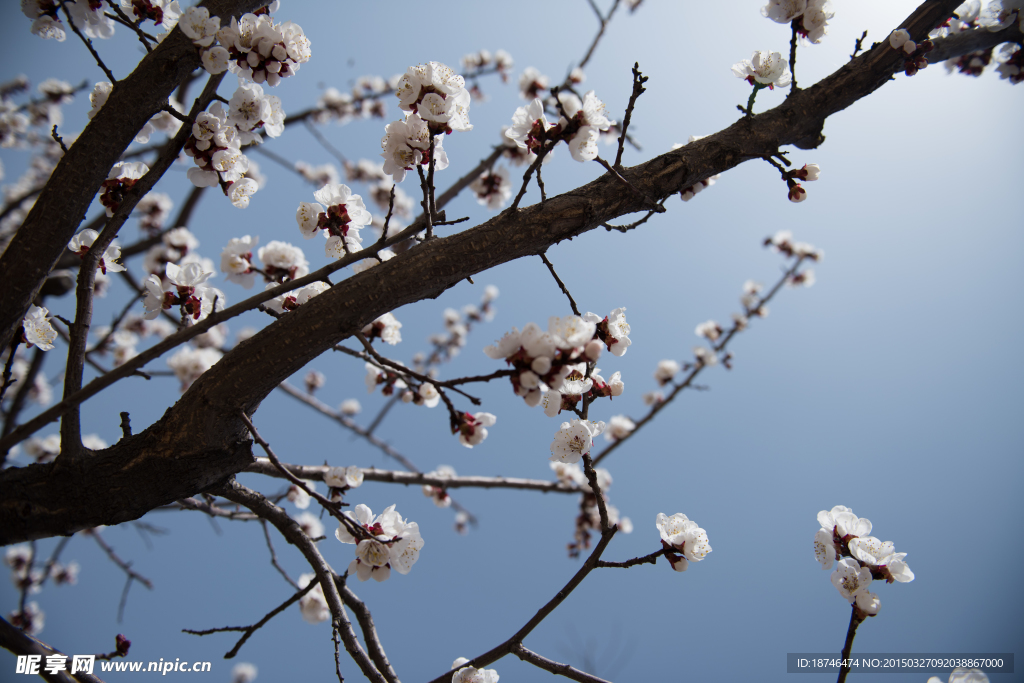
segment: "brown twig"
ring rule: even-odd
[[[617,530],[617,527],[611,527],[603,532],[600,539],[591,554],[566,585],[547,603],[521,628],[509,639],[485,653],[467,662],[464,666],[470,666],[480,669],[494,662],[508,654],[518,645],[551,613],[565,600],[596,566],[601,556]],[[451,680],[452,672],[448,672],[434,679],[431,683],[447,683]]]
[[[93,46],[91,40],[85,36],[75,24],[64,0],[58,0],[63,10],[69,24],[74,32],[83,42],[96,61],[98,65],[105,74],[112,85],[116,85],[117,81],[111,71],[105,64]]]
[[[604,449],[594,460],[595,465],[599,464],[622,444],[630,439],[638,431],[647,424],[662,410],[675,399],[678,394],[687,388],[693,388],[693,382],[703,369],[707,366],[702,363],[697,363],[681,383],[673,385],[673,391],[662,401],[658,402],[653,405],[647,415],[635,423],[635,428],[628,434],[617,440]],[[788,269],[767,294],[759,299],[758,305],[754,310],[767,303],[772,299],[791,276],[795,274],[805,259],[799,256],[793,265]],[[738,324],[734,324],[720,339],[714,347],[715,352],[723,352],[731,339],[743,328]]]
[[[341,598],[333,579],[334,572],[323,558],[316,545],[284,510],[270,502],[264,496],[232,480],[217,488],[213,492],[248,508],[258,515],[268,520],[294,545],[301,551],[316,573],[316,581],[320,584],[333,617],[332,625],[338,632],[347,650],[366,677],[374,683],[396,683],[396,678],[387,678],[385,674],[377,669],[358,640],[345,612]]]
[[[625,142],[629,139],[627,131],[630,124],[632,114],[637,99],[646,90],[643,85],[649,78],[642,75],[637,61],[632,68],[633,80],[633,88],[631,94],[624,116],[619,139],[616,157],[613,166],[617,169],[622,168],[621,163]]]
[[[249,626],[239,627],[220,627],[202,630],[182,629],[183,633],[201,636],[224,632],[243,632],[242,636],[236,643],[233,648],[224,655],[225,660],[233,658],[251,635],[261,628],[275,616],[299,600],[320,584],[315,581],[310,581],[306,587],[300,589],[296,586],[297,592],[272,610],[257,622]]]
[[[572,667],[571,665],[559,663],[542,656],[528,649],[520,643],[516,643],[509,652],[523,661],[530,663],[553,674],[562,676],[581,683],[611,683],[606,680]]]
[[[853,643],[857,628],[864,619],[864,613],[858,608],[856,604],[852,604],[850,621],[843,649],[841,655],[842,663],[837,681],[837,683],[844,683],[851,668],[847,663],[850,658]]]
[[[664,547],[655,552],[648,555],[631,559],[623,562],[601,561],[597,562],[597,567],[602,568],[628,568],[644,564],[656,564],[658,558],[664,554]]]
[[[553,265],[546,256],[546,253],[541,253],[539,256],[547,267],[561,290],[567,297],[569,301],[571,309],[576,316],[580,316],[581,314],[575,301],[565,285],[556,272]]]

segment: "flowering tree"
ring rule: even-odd
[[[755,52],[732,67],[739,101],[718,131],[625,166],[626,154],[642,154],[634,121],[642,121],[645,91],[656,87],[639,63],[632,65],[628,95],[616,106],[581,84],[621,3],[583,9],[598,30],[574,47],[584,54],[560,83],[530,66],[518,78],[522,101],[477,166],[467,162],[462,140],[482,135],[470,111],[514,72],[512,57],[503,51],[467,54],[459,71],[437,60],[411,65],[395,78],[361,78],[351,94],[331,88],[297,115],[274,92],[320,55],[316,35],[258,0],[222,0],[182,11],[177,2],[60,2],[24,1],[33,34],[54,42],[78,36],[107,78],[91,88],[89,124],[77,137],[63,132],[60,109],[77,91],[59,80],[40,84],[40,98],[18,104],[25,82],[4,86],[2,145],[35,147],[39,154],[4,207],[1,304],[4,377],[0,531],[18,593],[2,641],[16,655],[52,655],[62,643],[38,641],[44,614],[31,596],[48,582],[74,582],[78,566],[61,561],[68,536],[90,536],[132,582],[149,582],[104,541],[102,527],[132,522],[157,511],[196,511],[212,519],[261,525],[272,560],[291,589],[244,627],[186,628],[210,641],[225,631],[242,633],[229,658],[278,613],[297,603],[306,622],[330,622],[338,677],[357,670],[369,680],[398,681],[394,649],[371,615],[377,600],[357,595],[358,581],[403,582],[432,541],[428,522],[407,520],[401,498],[378,514],[359,498],[364,481],[418,485],[436,506],[456,509],[456,529],[472,526],[477,510],[453,500],[452,492],[473,488],[531,490],[570,495],[577,501],[568,553],[583,563],[531,612],[473,659],[457,658],[450,672],[425,667],[409,675],[456,681],[498,680],[492,664],[507,655],[574,680],[601,680],[523,642],[594,570],[659,564],[683,573],[712,553],[708,519],[691,520],[672,499],[644,528],[649,549],[628,560],[605,559],[614,540],[634,526],[610,501],[607,457],[623,453],[713,366],[733,367],[732,339],[768,314],[768,305],[784,288],[812,286],[823,251],[773,226],[763,240],[785,266],[768,286],[749,280],[730,323],[700,322],[692,357],[658,362],[642,413],[627,416],[611,406],[627,391],[617,363],[634,344],[623,301],[599,305],[547,255],[555,245],[599,228],[627,238],[679,211],[721,175],[748,161],[768,163],[786,184],[783,202],[803,203],[822,169],[805,155],[823,144],[827,118],[941,60],[975,76],[993,59],[1003,80],[1020,82],[1021,8],[1012,2],[924,2],[875,42],[851,38],[851,59],[811,87],[799,87],[795,71],[824,39],[835,12],[827,1],[768,2],[764,29],[786,24],[788,50]],[[498,289],[483,287],[476,305],[445,312],[444,333],[431,338],[431,349],[400,363],[391,348],[403,341],[398,308],[440,296],[461,283],[516,259],[539,259],[559,300],[530,315],[549,316],[547,326],[521,320],[483,350],[489,367],[464,374],[447,369],[475,329],[493,318]],[[543,412],[555,420],[548,452],[554,478],[461,476],[444,466],[425,473],[377,431],[387,413],[402,403],[438,409],[452,444],[486,451],[490,435]],[[858,625],[881,610],[875,581],[909,583],[915,576],[891,542],[872,537],[872,523],[840,505],[819,512],[814,554],[850,607],[844,653],[848,657]],[[385,454],[398,469],[368,468],[331,456],[301,458],[260,407],[274,391],[288,395]],[[397,98],[398,118],[384,125],[379,162],[342,160],[347,185],[333,166],[314,167],[289,158],[274,140],[300,121],[321,138],[318,125],[387,117]],[[129,378],[155,376],[164,355],[183,392],[160,418],[141,428],[131,410],[120,413],[121,438],[111,446],[92,435],[82,410],[107,406],[107,389],[129,393]],[[309,365],[333,349],[356,366],[370,392],[386,397],[374,418],[361,422],[359,403],[349,398],[335,410],[315,396],[329,378]],[[195,208],[203,193],[249,219],[224,242],[219,265],[198,253],[204,215]],[[99,44],[116,30],[135,35],[147,53],[130,74],[118,78]],[[314,189],[287,199],[256,166],[255,153],[284,162]],[[99,329],[93,313],[114,272],[125,284],[111,325]],[[54,354],[61,336],[63,397],[46,407],[45,353]],[[262,202],[294,205],[295,225],[284,229],[251,221]],[[270,528],[297,548],[306,570],[295,580],[278,563]],[[460,195],[474,195],[493,215],[468,227],[449,209]],[[591,180],[555,194],[550,177],[567,164],[584,164]],[[184,163],[190,189],[173,220],[170,196],[174,163]],[[487,410],[500,390],[522,399],[521,415]],[[224,324],[245,314],[260,327],[228,338]],[[140,220],[141,238],[133,241],[121,229],[132,215]],[[324,238],[324,257],[290,243]],[[129,656],[129,641],[119,635],[112,657]],[[65,537],[44,556],[41,538]],[[259,281],[266,289],[230,304]],[[66,294],[67,315],[51,315]],[[97,217],[81,225],[95,199]],[[57,420],[60,434],[40,435]],[[273,233],[261,247],[257,231]],[[447,179],[448,166],[466,171]]]

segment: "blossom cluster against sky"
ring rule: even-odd
[[[795,167],[816,162],[823,171],[803,202],[793,205],[774,168],[750,161],[628,235],[597,230],[547,252],[582,308],[602,313],[626,306],[632,344],[627,355],[602,357],[604,373],[621,372],[626,389],[597,420],[644,414],[642,394],[659,388],[652,374],[662,359],[691,360],[695,325],[739,310],[744,281],[774,282],[782,260],[759,243],[782,228],[826,250],[814,287],[786,291],[736,340],[734,369],[714,368],[700,379],[711,391],[688,393],[605,464],[615,479],[610,496],[636,528],[614,540],[607,559],[628,559],[658,549],[656,515],[683,512],[705,529],[715,551],[680,575],[664,564],[598,572],[526,641],[533,649],[606,677],[676,676],[681,643],[702,652],[686,669],[694,677],[783,679],[786,652],[838,652],[850,609],[814,558],[815,514],[843,504],[872,519],[914,567],[913,583],[874,588],[885,605],[858,633],[856,649],[865,652],[1009,652],[1021,642],[1020,546],[1008,543],[1021,519],[1014,502],[1022,482],[1018,339],[1024,331],[1015,310],[1023,244],[1015,199],[1022,175],[1019,90],[989,73],[972,80],[933,64],[910,80],[903,77],[827,121],[820,150],[790,152]],[[481,522],[464,537],[452,531],[453,515],[413,489],[365,483],[350,500],[380,511],[396,503],[427,541],[411,574],[354,586],[372,608],[390,658],[407,681],[437,676],[458,656],[474,656],[508,637],[566,582],[580,562],[566,557],[577,499],[528,492],[459,490],[452,495]],[[122,625],[115,622],[123,577],[89,541],[75,538],[66,553],[81,564],[78,586],[49,587],[40,599],[48,617],[43,637],[68,653],[109,651],[115,632],[133,639],[132,657],[213,660],[218,680],[229,680],[231,637],[182,635],[179,630],[254,622],[291,592],[270,565],[260,528],[210,524],[192,513],[152,513],[144,521],[173,530],[147,546],[130,526],[103,532],[119,553],[155,581],[153,592],[133,586]],[[481,80],[489,101],[472,103],[473,129],[445,139],[450,167],[437,175],[440,189],[484,157],[523,104],[514,78],[529,65],[559,82],[585,51],[597,24],[583,1],[526,8],[544,19],[530,30],[494,20],[491,8],[473,3],[445,5],[445,41],[400,41],[379,49],[394,10],[370,5],[337,11],[286,3],[277,16],[300,23],[312,42],[312,59],[274,90],[287,113],[311,106],[328,85],[344,90],[362,74],[389,76],[433,59],[454,66],[465,53],[503,48],[516,59],[512,81]],[[760,16],[761,0],[697,8],[648,0],[637,13],[618,12],[587,70],[587,82],[618,120],[628,98],[633,62],[651,79],[634,112],[632,132],[644,150],[627,149],[623,163],[634,164],[733,123],[750,90],[729,68],[756,50],[787,52],[789,29]],[[465,450],[450,433],[443,412],[402,405],[383,423],[381,433],[426,471],[447,463],[460,473],[551,478],[549,447],[561,421],[530,408],[501,380],[480,388],[485,411],[498,416],[485,443]],[[403,342],[387,350],[406,363],[442,325],[443,309],[478,302],[487,283],[501,289],[494,321],[476,327],[450,374],[489,372],[502,365],[482,352],[512,327],[569,314],[566,301],[538,258],[502,266],[421,305],[399,309]],[[193,230],[210,257],[244,234],[301,244],[294,211],[316,188],[252,152],[274,185],[254,194],[244,212],[213,192],[203,199]],[[289,462],[390,468],[396,465],[284,396],[271,396],[253,418],[263,434]],[[296,607],[251,640],[238,657],[256,663],[267,681],[302,672],[334,676],[329,628],[307,624]],[[795,76],[804,87],[844,64],[862,30],[883,41],[917,3],[839,2],[822,43],[799,49]],[[10,58],[35,84],[52,75],[74,83],[103,79],[74,37],[59,45],[28,34],[28,22],[11,6],[0,30]],[[130,385],[103,393],[83,410],[83,423],[111,443],[119,437],[117,411],[130,409],[136,430],[154,421],[179,392],[175,378],[155,378],[142,397]],[[328,376],[318,395],[332,405],[358,397],[367,420],[382,406],[380,394],[366,395],[363,363],[326,355],[310,365]],[[349,159],[378,159],[385,124],[400,114],[395,100],[386,118],[318,128]],[[600,175],[597,163],[577,164],[563,146],[543,171],[549,197]],[[288,127],[266,149],[313,165],[335,161],[300,125]],[[124,34],[99,46],[117,75],[125,74],[140,54]],[[508,658],[492,666],[507,680],[547,680],[548,674]],[[466,196],[446,209],[474,225],[494,214]],[[180,201],[189,187],[184,164],[172,170],[159,188]],[[329,535],[324,552],[337,569],[352,561],[351,549]],[[88,102],[80,96],[60,129],[72,133],[85,125]],[[277,553],[294,577],[308,570],[278,536]],[[26,157],[6,148],[0,154],[9,183]],[[755,112],[781,103],[785,90],[759,92]],[[214,282],[234,303],[246,293],[220,274]],[[115,290],[96,316],[102,321],[118,308]],[[979,551],[998,552],[998,562],[971,563]],[[279,484],[249,477],[242,480],[274,492]],[[5,582],[0,597],[6,611],[15,593]],[[230,327],[265,324],[256,313]],[[69,316],[70,300],[59,300],[52,311]],[[134,219],[125,225],[124,243],[135,238]],[[312,268],[327,258],[306,248]]]

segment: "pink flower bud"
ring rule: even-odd
[[[797,182],[790,190],[788,196],[789,200],[795,203],[803,202],[807,197],[806,190]]]
[[[587,343],[584,354],[589,361],[597,361],[602,353],[604,346],[603,342],[595,339]]]

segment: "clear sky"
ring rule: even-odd
[[[656,388],[652,375],[659,359],[690,360],[698,322],[730,319],[745,279],[774,283],[782,262],[759,242],[782,228],[826,251],[812,289],[785,290],[734,344],[735,369],[711,368],[699,381],[708,391],[686,393],[605,463],[614,478],[609,499],[636,528],[615,538],[604,559],[623,560],[659,549],[655,515],[683,512],[707,530],[713,553],[681,575],[659,565],[596,571],[524,644],[539,653],[615,680],[783,680],[788,652],[839,653],[850,610],[813,557],[816,512],[844,504],[874,523],[873,535],[896,544],[917,577],[911,584],[874,585],[883,608],[858,631],[855,653],[1013,653],[1024,640],[1020,490],[1024,482],[1020,295],[1023,90],[988,72],[975,80],[934,65],[911,79],[903,76],[826,122],[821,149],[789,153],[794,164],[818,163],[823,171],[804,204],[787,202],[785,186],[768,163],[745,163],[688,203],[670,198],[667,212],[628,234],[595,230],[547,252],[581,308],[601,314],[626,306],[633,344],[625,356],[600,359],[604,377],[621,370],[627,392],[592,409],[594,419],[646,414],[640,395]],[[432,680],[458,656],[474,657],[506,639],[565,584],[581,563],[565,556],[577,509],[576,496],[462,489],[453,495],[480,520],[467,536],[454,533],[452,510],[438,510],[416,489],[367,482],[348,497],[379,512],[391,504],[419,526],[426,545],[409,575],[351,586],[372,611],[389,657],[403,681]],[[259,525],[206,520],[194,512],[153,512],[142,520],[169,533],[150,537],[129,524],[104,530],[104,536],[155,588],[132,587],[122,624],[116,618],[124,578],[89,538],[75,536],[62,556],[83,565],[77,587],[48,587],[35,598],[47,615],[42,638],[67,653],[110,652],[116,632],[133,640],[130,660],[213,660],[212,682],[230,679],[232,635],[190,636],[180,630],[253,623],[292,591],[271,566]],[[598,25],[586,0],[551,3],[285,3],[275,18],[300,23],[313,44],[311,62],[275,90],[287,113],[309,108],[326,86],[347,90],[360,75],[390,76],[430,59],[456,67],[464,53],[505,48],[516,62],[508,85],[491,76],[479,82],[489,99],[471,104],[473,130],[444,140],[451,166],[437,176],[441,190],[485,156],[518,105],[517,75],[531,65],[558,82],[584,54]],[[760,16],[761,0],[693,4],[647,0],[635,14],[619,9],[587,69],[586,83],[619,119],[629,97],[633,62],[650,78],[629,129],[643,150],[626,149],[624,164],[633,165],[732,124],[750,91],[728,68],[756,50],[788,50],[789,29]],[[448,432],[445,411],[399,404],[378,432],[425,472],[447,463],[461,474],[551,478],[547,448],[560,422],[525,406],[503,381],[473,387],[498,420],[485,444],[467,451]],[[463,353],[441,372],[447,378],[497,370],[481,350],[511,327],[571,312],[539,258],[509,263],[422,303],[396,310],[404,336],[393,357],[407,363],[442,326],[443,309],[477,303],[487,283],[500,288],[495,320],[475,328]],[[214,261],[229,238],[247,234],[301,245],[314,269],[328,263],[317,241],[303,242],[294,222],[295,207],[316,189],[262,155],[250,154],[271,181],[243,212],[209,191],[189,227]],[[286,462],[395,468],[380,452],[284,395],[273,394],[253,419]],[[330,626],[306,624],[294,606],[252,637],[236,659],[258,665],[261,681],[334,678]],[[805,88],[845,63],[860,32],[881,41],[918,3],[837,0],[828,37],[798,51],[797,79]],[[35,84],[50,76],[74,83],[103,77],[75,36],[60,44],[29,35],[29,23],[10,2],[0,23],[6,80],[22,72]],[[180,396],[175,378],[123,381],[83,407],[85,430],[116,442],[120,410],[130,410],[136,432],[153,422]],[[365,426],[384,404],[380,394],[366,395],[362,362],[334,353],[310,364],[328,376],[318,395],[331,406],[353,396],[363,402]],[[319,129],[348,159],[377,159],[384,124],[400,115],[388,97],[388,117]],[[599,165],[575,163],[563,146],[543,172],[548,195],[566,192],[602,174]],[[294,162],[337,163],[301,124],[265,147]],[[97,46],[117,76],[128,72],[139,58],[138,41],[121,29]],[[493,665],[505,681],[549,680],[549,674],[508,657]],[[448,206],[448,215],[478,224],[493,215],[467,195]],[[334,541],[330,524],[320,550],[337,571],[345,570],[353,550]],[[307,570],[299,554],[274,532],[278,557],[293,577]],[[64,109],[67,135],[82,129],[89,103],[84,96]],[[189,188],[180,164],[157,187],[180,202]],[[29,157],[24,150],[2,149],[6,182],[14,182]],[[95,314],[102,325],[124,304],[117,285]],[[283,491],[280,481],[243,475],[240,480],[269,494]],[[760,92],[756,112],[783,102],[783,92]],[[255,312],[229,324],[230,332],[269,321]],[[2,581],[0,610],[14,610],[18,594]],[[231,304],[247,293],[216,276]],[[14,658],[1,652],[0,680],[11,680]],[[122,230],[123,245],[138,238],[134,218]],[[52,381],[64,362],[56,354],[44,367]],[[71,299],[51,300],[55,312],[71,315]],[[341,672],[352,681],[360,675],[344,658]],[[219,92],[230,98],[235,80],[229,76]],[[39,542],[44,557],[57,541]]]

